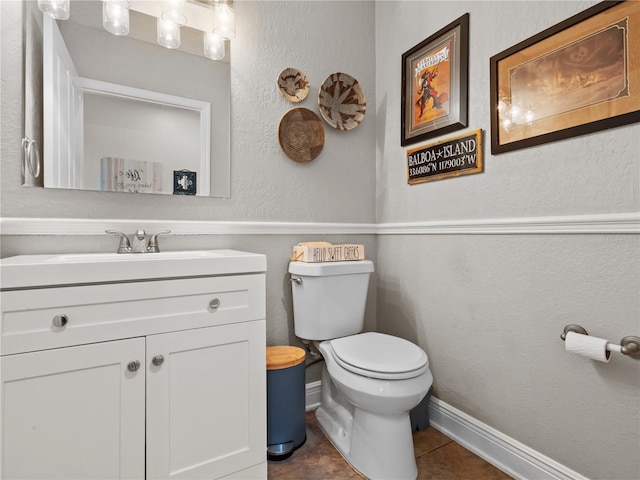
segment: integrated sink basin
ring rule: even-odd
[[[126,262],[144,260],[192,259],[212,258],[224,256],[223,252],[215,250],[205,250],[203,251],[175,251],[152,253],[130,253],[126,254],[108,253],[67,254],[57,255],[51,256],[50,262],[121,262]],[[133,258],[138,256],[142,258]]]
[[[266,271],[266,259],[264,255],[233,250],[195,250],[193,251],[165,251],[157,253],[122,254],[110,253],[59,254],[49,255],[25,255],[5,258],[0,261],[0,288],[4,290],[16,288],[56,286],[173,278],[178,277],[254,273]]]

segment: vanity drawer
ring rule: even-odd
[[[0,320],[0,351],[3,355],[54,348],[196,328],[265,319],[265,276],[261,274],[247,275],[211,277],[51,288],[8,291],[1,293],[2,316]]]

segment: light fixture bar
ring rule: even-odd
[[[157,19],[156,37],[158,44],[171,49],[179,48],[181,44],[181,33],[180,28],[184,25],[190,28],[204,32],[204,55],[214,60],[220,60],[224,58],[227,41],[235,37],[235,13],[232,0],[102,0],[103,25],[106,30],[115,35],[125,36],[129,34],[129,9]],[[41,11],[57,19],[65,20],[69,18],[70,0],[38,0],[38,6]]]

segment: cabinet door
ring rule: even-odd
[[[147,474],[148,480],[173,478],[208,479],[218,478],[266,461],[266,422],[265,321],[261,320],[230,325],[204,328],[147,337]],[[153,359],[161,355],[164,360],[160,365],[154,365]]]
[[[144,338],[124,340],[5,356],[0,358],[2,378],[2,479],[144,479],[145,430],[144,419],[145,399]],[[140,362],[140,370],[130,372],[127,363],[136,360]]]

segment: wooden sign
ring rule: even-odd
[[[443,140],[437,143],[413,149],[407,150],[408,172],[408,184],[414,184],[483,172],[482,143],[482,130],[477,130],[470,133]]]
[[[364,245],[358,244],[332,244],[325,242],[307,242],[294,246],[290,259],[292,261],[297,261],[309,263],[325,262],[365,260]]]

